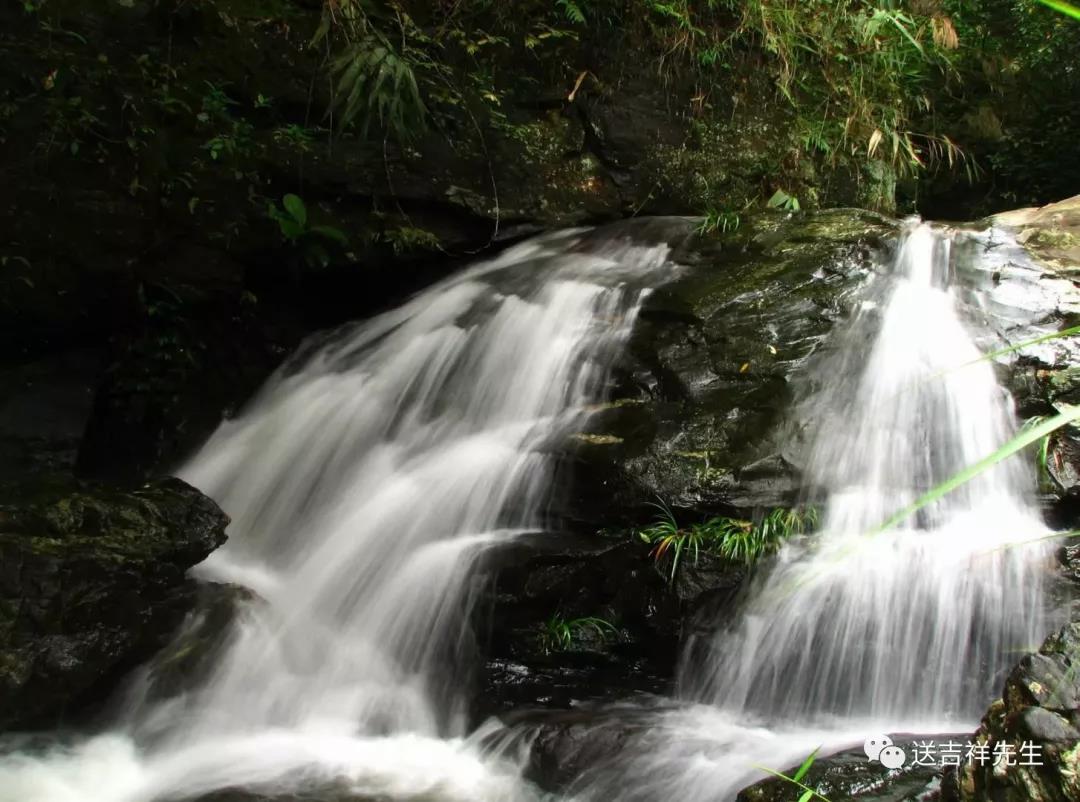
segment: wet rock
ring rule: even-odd
[[[993,276],[1012,308],[996,321],[1006,345],[1013,345],[1047,333],[1075,325],[1080,308],[1080,292],[1075,283],[1080,274],[1080,195],[1045,207],[1012,211],[993,216],[990,221],[1015,239],[1015,245],[1000,242],[1000,264]],[[1076,367],[1080,354],[1075,338],[1052,340],[1020,350],[1007,378],[1022,418],[1054,415],[1066,405],[1080,404],[1080,376]],[[1070,425],[1051,434],[1045,464],[1040,467],[1042,485],[1056,502],[1050,512],[1051,524],[1069,528],[1080,522],[1080,433]]]
[[[1041,207],[1021,209],[997,214],[992,218],[996,223],[1016,231],[1017,241],[1051,270],[1073,276],[1080,268],[1080,195]]]
[[[565,790],[595,767],[609,764],[650,729],[655,721],[656,707],[624,707],[603,709],[590,708],[562,711],[520,711],[504,717],[503,722],[523,741],[529,744],[529,756],[524,776],[545,790],[557,793]]]
[[[213,669],[217,657],[228,640],[241,605],[258,602],[258,597],[250,590],[241,586],[216,583],[199,583],[192,593],[190,610],[163,648],[159,651],[133,675],[126,691],[124,707],[129,711],[139,707],[177,696],[201,685]]]
[[[195,584],[186,578],[186,570],[224,542],[227,518],[213,502],[178,479],[166,479],[129,492],[66,479],[37,479],[32,483],[0,485],[0,728],[54,723],[102,697],[120,676],[162,647],[193,603]]]
[[[973,741],[987,746],[991,754],[1009,755],[984,764],[970,762],[948,773],[945,779],[946,800],[969,802],[1072,802],[1080,797],[1080,623],[1071,623],[1047,639],[1038,651],[1023,658],[1007,678],[1002,698],[991,706],[974,736]]]
[[[939,799],[941,784],[941,767],[936,765],[923,765],[911,758],[899,769],[887,769],[879,763],[868,761],[861,747],[817,759],[803,779],[804,784],[833,802],[852,800],[865,800],[869,802],[927,802]],[[736,802],[791,802],[803,792],[795,786],[779,778],[771,778],[740,791]],[[893,742],[911,756],[916,754],[914,745],[916,741],[963,742],[964,735],[892,735]],[[781,770],[790,777],[799,769],[798,765]]]
[[[759,215],[744,220],[736,231],[714,236],[695,235],[692,223],[668,221],[666,230],[651,235],[672,244],[672,259],[684,266],[646,299],[625,358],[618,364],[611,402],[594,416],[590,432],[611,438],[607,447],[599,441],[577,452],[579,481],[575,512],[583,518],[607,521],[642,517],[644,502],[659,498],[673,507],[716,513],[747,512],[792,504],[800,481],[797,430],[780,427],[793,397],[793,377],[832,327],[848,313],[853,291],[872,269],[872,255],[896,228],[889,220],[863,211],[835,210],[804,215]],[[635,236],[649,236],[648,227],[640,227]]]
[[[742,567],[702,554],[696,562],[687,558],[672,581],[664,566],[657,566],[648,545],[623,533],[614,536],[544,535],[521,539],[492,556],[488,569],[492,582],[476,625],[487,656],[477,716],[481,718],[519,706],[565,707],[586,700],[612,699],[634,692],[663,692],[671,681],[679,643],[687,623],[701,606],[708,604],[716,617],[725,614],[719,600],[729,599],[746,574]],[[570,627],[568,643],[559,639],[560,623]]]

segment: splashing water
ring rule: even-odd
[[[189,798],[236,786],[285,794],[300,788],[335,787],[341,794],[415,799],[494,800],[529,798],[513,766],[484,760],[464,735],[465,700],[459,697],[461,656],[468,648],[468,582],[471,566],[488,545],[541,527],[553,469],[550,445],[576,430],[603,388],[611,361],[628,335],[647,286],[671,272],[666,246],[643,245],[568,231],[528,242],[422,293],[401,308],[338,335],[271,381],[244,416],[223,426],[180,475],[216,499],[233,518],[229,542],[197,569],[202,578],[248,585],[259,597],[246,604],[207,682],[170,700],[133,704],[118,731],[38,758],[16,753],[0,762],[0,797],[25,802],[129,802]]]
[[[644,292],[670,272],[666,249],[568,232],[532,241],[432,288],[401,308],[309,348],[268,385],[243,417],[222,427],[182,474],[234,516],[228,543],[197,569],[205,579],[241,584],[253,590],[207,680],[167,699],[134,696],[113,732],[40,753],[20,752],[0,758],[0,799],[24,802],[166,802],[240,788],[277,795],[318,793],[320,797],[493,802],[536,799],[515,756],[484,756],[481,732],[465,738],[462,666],[469,662],[469,580],[475,563],[491,545],[543,527],[553,468],[549,447],[580,427],[633,323]],[[1028,500],[1033,480],[1020,459],[1010,459],[887,533],[872,534],[887,518],[940,481],[997,449],[1015,429],[1010,400],[986,362],[952,370],[979,357],[950,272],[949,239],[926,225],[911,225],[902,237],[894,268],[871,281],[849,327],[835,336],[810,373],[812,388],[794,416],[811,423],[806,476],[812,496],[825,499],[822,533],[785,545],[774,566],[751,586],[732,625],[692,645],[679,677],[684,709],[655,715],[647,732],[612,763],[586,775],[573,791],[581,799],[724,801],[762,776],[752,765],[790,766],[819,745],[846,747],[875,732],[966,730],[993,696],[1011,653],[1034,646],[1049,626],[1041,606],[1044,546],[1015,544],[1045,531]]]
[[[698,704],[665,716],[615,766],[602,766],[579,783],[582,798],[600,800],[618,791],[623,800],[726,800],[765,775],[755,765],[784,769],[824,744],[826,754],[880,732],[970,732],[1001,686],[1005,672],[1021,653],[1037,645],[1049,629],[1042,593],[1048,548],[1030,541],[1048,532],[1032,502],[1035,477],[1021,458],[1010,458],[891,530],[880,531],[885,522],[931,488],[997,450],[1016,430],[1011,400],[980,353],[961,318],[958,290],[950,279],[950,239],[926,224],[911,224],[902,235],[894,267],[872,279],[852,320],[811,367],[811,391],[794,416],[810,423],[806,479],[812,495],[825,500],[821,533],[785,545],[773,567],[750,586],[732,624],[690,644],[679,677],[681,695]]]

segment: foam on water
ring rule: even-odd
[[[533,240],[427,290],[400,308],[307,348],[271,381],[241,418],[224,424],[180,475],[216,499],[232,517],[228,543],[196,570],[203,579],[244,584],[258,595],[244,604],[208,679],[167,699],[134,692],[114,732],[44,754],[14,753],[0,760],[0,798],[28,802],[132,802],[188,798],[235,787],[286,794],[300,788],[336,787],[338,795],[400,799],[497,800],[529,797],[512,761],[480,757],[480,750],[464,739],[463,675],[469,664],[469,581],[477,561],[491,545],[543,527],[555,461],[550,445],[578,430],[598,397],[647,289],[672,272],[666,248],[572,231]]]
[[[787,768],[821,745],[823,753],[860,744],[869,735],[894,732],[972,732],[1018,654],[1036,647],[1050,627],[1042,596],[1050,549],[1035,540],[1048,533],[1033,502],[1035,485],[1031,464],[1018,455],[980,474],[959,489],[883,532],[882,525],[932,488],[999,449],[1017,429],[1010,396],[997,381],[962,317],[961,288],[953,281],[949,234],[912,222],[902,234],[894,264],[884,266],[869,283],[848,327],[833,334],[823,353],[807,369],[805,396],[793,416],[807,428],[806,479],[809,497],[824,507],[820,533],[788,542],[772,566],[752,582],[730,624],[692,640],[678,674],[681,696],[698,704],[666,716],[610,763],[593,768],[578,784],[583,799],[658,800],[671,797],[698,802],[732,799],[741,788],[768,775],[753,766]]]
[[[469,580],[487,548],[542,527],[554,468],[549,445],[580,428],[634,322],[642,295],[671,272],[666,249],[566,233],[529,242],[422,293],[401,308],[308,347],[272,380],[242,417],[223,426],[181,475],[212,495],[233,518],[229,542],[197,569],[201,578],[243,584],[256,594],[244,604],[207,679],[163,698],[141,687],[108,734],[0,758],[0,799],[16,802],[142,802],[186,799],[234,787],[279,794],[326,789],[326,797],[495,802],[533,799],[516,751],[494,756],[465,734],[462,672],[469,663]],[[824,507],[820,533],[790,542],[750,586],[730,624],[692,642],[679,672],[683,708],[657,714],[620,755],[588,772],[571,792],[579,799],[722,801],[764,775],[754,764],[784,768],[817,747],[846,748],[877,732],[969,730],[999,688],[1002,671],[1050,627],[1042,605],[1047,548],[1025,543],[1046,531],[1031,503],[1034,476],[1021,458],[1011,458],[887,531],[877,531],[885,520],[941,481],[995,451],[1016,429],[1010,399],[979,355],[950,266],[948,235],[915,223],[903,233],[894,265],[880,265],[849,325],[836,333],[810,368],[794,420],[806,422],[808,497]]]

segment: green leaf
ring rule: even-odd
[[[814,790],[805,790],[799,799],[799,802],[809,802],[814,795]]]
[[[340,229],[330,226],[321,225],[311,227],[308,231],[312,234],[318,235],[330,240],[337,242],[343,246],[348,246],[348,239],[345,233]]]
[[[286,194],[282,200],[282,204],[285,209],[298,224],[302,228],[307,225],[307,212],[306,207],[302,199],[294,194]]]
[[[1037,0],[1042,4],[1074,19],[1080,20],[1080,8],[1062,0]]]
[[[302,236],[304,232],[303,226],[293,219],[282,216],[278,221],[282,235],[287,239],[294,242]]]
[[[792,778],[797,782],[801,781],[813,764],[821,747],[819,746],[808,756]]]
[[[778,189],[769,200],[767,203],[768,207],[773,208],[779,208],[785,205],[790,200],[790,196],[782,190]]]
[[[901,510],[884,522],[873,534],[879,533],[891,528],[925,507],[935,502],[962,485],[970,481],[998,463],[1060,428],[1068,424],[1080,419],[1080,405],[1069,408],[1055,416],[1020,432],[996,451],[974,464],[966,468],[932,489],[907,507]]]

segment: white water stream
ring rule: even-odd
[[[880,733],[971,733],[1020,654],[1036,648],[1049,629],[1042,596],[1050,549],[1036,540],[1048,532],[1035,505],[1034,467],[1021,456],[1010,458],[894,527],[881,532],[882,524],[935,486],[997,450],[1017,429],[1011,400],[982,356],[961,316],[961,288],[953,283],[949,237],[926,224],[910,224],[901,237],[895,263],[882,269],[866,287],[848,328],[833,333],[827,350],[810,368],[810,391],[794,415],[808,427],[806,482],[824,505],[821,532],[786,544],[773,567],[752,582],[733,621],[702,643],[691,643],[680,671],[680,693],[695,705],[665,716],[614,765],[601,766],[580,782],[580,795],[589,799],[658,800],[667,797],[699,802],[732,799],[740,789],[768,775],[753,767],[788,768],[820,746],[825,753],[855,746]]]
[[[554,461],[549,446],[577,430],[604,385],[611,362],[629,333],[645,291],[671,275],[666,246],[639,246],[617,239],[588,243],[589,232],[566,232],[530,241],[425,291],[398,309],[335,337],[269,383],[242,418],[223,425],[180,475],[216,499],[233,518],[229,542],[196,569],[201,578],[246,585],[260,597],[247,604],[210,679],[189,693],[157,705],[136,704],[116,732],[44,756],[15,755],[0,762],[0,798],[14,802],[127,802],[188,798],[236,786],[284,794],[297,787],[339,786],[339,794],[468,801],[501,800],[525,796],[512,764],[482,759],[465,737],[460,674],[468,648],[468,585],[472,565],[488,545],[542,527]]]
[[[29,802],[144,802],[190,798],[239,787],[278,794],[329,787],[325,797],[479,802],[533,798],[514,759],[485,756],[465,732],[461,669],[467,662],[470,570],[489,544],[542,528],[553,468],[548,445],[579,429],[633,323],[643,293],[670,276],[667,249],[609,241],[599,245],[577,231],[528,242],[424,292],[401,308],[334,337],[273,379],[242,417],[223,426],[181,474],[233,516],[229,542],[197,569],[202,578],[245,585],[254,591],[209,679],[186,693],[154,704],[133,704],[111,732],[43,753],[16,753],[0,759],[0,800]],[[1029,500],[1033,479],[1020,460],[1010,460],[890,532],[867,537],[884,519],[939,481],[993,451],[1015,428],[1010,401],[986,363],[950,372],[978,356],[949,281],[948,240],[921,224],[907,231],[894,267],[873,279],[847,332],[838,332],[799,414],[814,425],[807,478],[826,502],[822,533],[784,548],[775,567],[751,586],[735,623],[696,648],[680,674],[681,694],[695,705],[658,718],[639,751],[585,778],[576,793],[589,798],[723,800],[757,777],[755,761],[782,768],[822,743],[847,745],[877,731],[955,731],[969,728],[994,695],[999,672],[1046,633],[1041,607],[1042,546],[1002,547],[1045,531]]]

